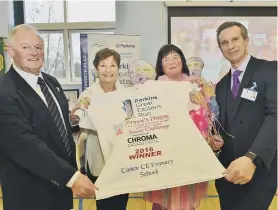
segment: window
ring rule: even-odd
[[[63,2],[61,1],[51,1],[47,2],[43,1],[25,1],[24,10],[25,8],[25,22],[28,23],[47,23],[60,22],[64,22],[64,17]]]
[[[41,31],[41,35],[44,40],[45,61],[43,71],[59,79],[66,79],[65,61],[64,52],[65,50],[64,45],[63,32],[57,32],[53,33],[45,32]]]
[[[80,33],[113,33],[115,28],[115,0],[103,1],[98,1],[94,0],[92,1],[24,1],[24,10],[25,22],[32,25],[39,30],[45,45],[45,59],[43,71],[50,74],[58,79],[62,84],[77,83],[81,83],[80,38]]]

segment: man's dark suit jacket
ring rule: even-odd
[[[221,134],[224,140],[224,144],[219,158],[224,167],[228,167],[231,162],[235,159],[245,155],[249,150],[261,158],[264,166],[257,168],[253,177],[253,178],[249,184],[258,187],[277,189],[277,157],[276,153],[277,149],[277,61],[267,61],[258,59],[251,56],[251,58],[248,64],[242,79],[239,91],[236,99],[230,100],[228,96],[231,89],[231,70],[216,86],[216,99],[219,105],[220,111],[220,122],[227,132],[236,138],[231,138],[222,130]],[[256,90],[258,93],[255,101],[251,101],[243,98],[241,96],[243,88],[250,88],[255,82],[257,86]]]
[[[75,152],[75,144],[71,135],[70,126],[68,115],[68,103],[60,85],[54,77],[43,73],[44,80],[55,96],[61,108],[68,133],[70,143],[72,152],[69,158],[58,130],[45,103],[26,81],[11,67],[8,73],[4,76],[0,86],[0,177],[3,194],[3,200],[4,210],[68,210],[73,208],[72,190],[65,186],[77,170]]]

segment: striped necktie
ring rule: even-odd
[[[69,140],[68,136],[67,131],[64,125],[61,114],[60,113],[56,103],[53,98],[44,80],[40,77],[39,76],[37,84],[40,85],[41,89],[42,92],[45,97],[46,101],[48,105],[49,112],[50,112],[53,119],[57,127],[62,138],[63,143],[67,152],[68,156],[70,156],[71,152],[72,152],[70,147]]]

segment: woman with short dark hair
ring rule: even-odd
[[[93,63],[96,69],[98,77],[94,83],[84,91],[80,95],[77,106],[87,107],[90,103],[90,101],[112,91],[116,91],[124,87],[120,83],[118,79],[119,75],[120,60],[121,60],[119,53],[112,49],[104,48],[96,53]],[[79,141],[86,140],[86,149],[85,153],[86,161],[86,171],[88,176],[94,184],[105,164],[104,158],[102,152],[99,141],[97,132],[93,129],[81,129],[81,133],[79,137]],[[97,206],[97,210],[108,210],[113,209],[122,210],[126,210],[128,199],[128,194],[123,194],[96,201]],[[82,118],[89,117],[82,115],[75,113],[82,121]]]

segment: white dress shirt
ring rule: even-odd
[[[231,76],[232,74],[231,79],[231,90],[233,86],[233,73],[237,70],[243,71],[242,72],[239,76],[238,78],[240,82],[241,82],[246,69],[251,57],[252,56],[248,55],[241,64],[238,69],[233,69],[235,68],[231,67]]]
[[[13,64],[13,67],[18,74],[25,80],[40,97],[44,102],[46,105],[47,107],[48,105],[45,98],[45,97],[42,92],[40,87],[41,86],[37,84],[38,78],[39,77],[43,78],[42,74],[40,72],[39,76],[23,71]],[[47,87],[57,106],[63,122],[63,123],[65,127],[65,123],[61,109],[61,108],[55,96],[49,87],[47,85]],[[72,187],[73,184],[80,172],[78,170],[69,181],[66,186],[68,187]],[[66,127],[65,128],[66,130]]]

